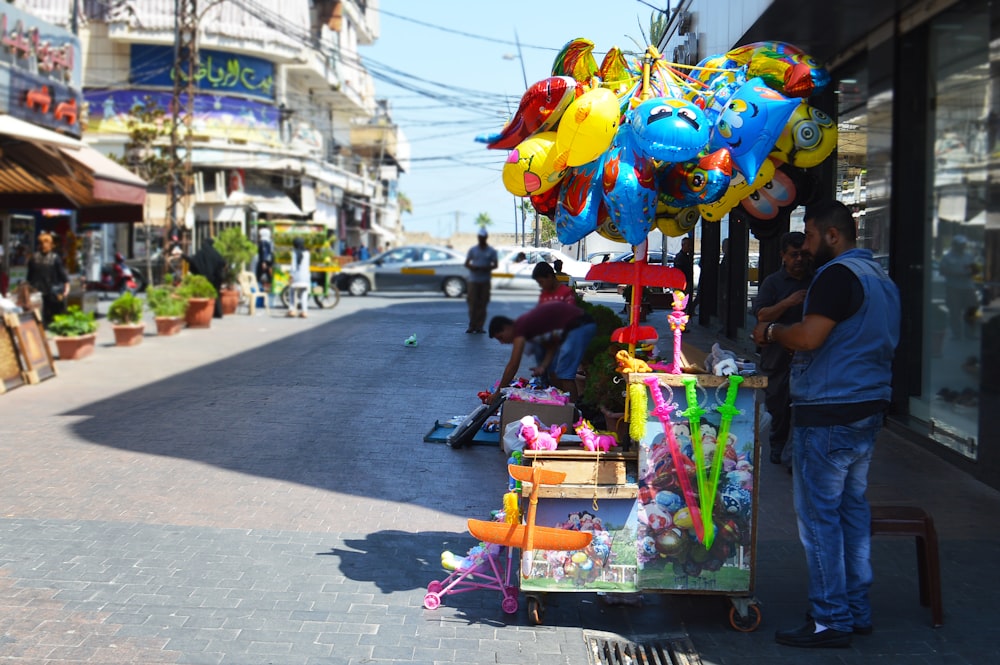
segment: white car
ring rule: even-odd
[[[555,249],[534,247],[498,247],[498,268],[492,272],[492,287],[499,289],[513,289],[538,290],[538,285],[531,276],[536,264],[546,262],[554,266],[555,261],[562,261],[562,272],[570,276],[570,286],[574,286],[576,282],[584,281],[592,263],[576,260]]]

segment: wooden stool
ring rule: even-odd
[[[912,536],[916,538],[917,563],[919,580],[919,592],[921,605],[932,608],[932,626],[936,628],[943,625],[943,610],[938,542],[933,520],[923,509],[913,506],[882,506],[871,506],[871,532],[873,536],[880,535]]]

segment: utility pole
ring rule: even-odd
[[[171,103],[170,164],[170,178],[168,184],[168,216],[171,230],[180,229],[180,221],[186,218],[192,182],[192,129],[198,57],[197,48],[198,19],[197,0],[175,0],[175,40],[173,70],[173,89]],[[183,139],[183,153],[180,133],[180,125],[182,121],[181,104],[181,94],[186,95],[183,116],[185,131]]]

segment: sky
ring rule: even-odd
[[[426,232],[443,239],[455,232],[474,232],[477,215],[485,213],[492,219],[491,231],[514,233],[516,198],[505,190],[500,177],[506,150],[491,150],[474,141],[475,135],[498,132],[516,109],[526,87],[551,75],[551,65],[558,51],[570,40],[581,37],[595,42],[594,56],[599,65],[606,51],[613,46],[636,53],[644,51],[651,16],[669,0],[380,0],[380,36],[373,46],[359,46],[360,53],[375,81],[376,98],[389,100],[391,118],[401,128],[411,145],[411,168],[400,177],[399,188],[412,202],[413,214],[403,213],[403,226],[409,232]]]

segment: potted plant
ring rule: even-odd
[[[48,331],[54,337],[60,360],[74,360],[83,358],[93,353],[96,337],[97,323],[93,312],[83,312],[78,305],[69,306],[66,312],[55,316],[49,326]]]
[[[185,314],[187,306],[187,301],[177,293],[172,286],[163,285],[149,289],[146,294],[147,302],[154,315],[158,335],[169,336],[178,334],[185,324]]]
[[[239,272],[243,270],[246,264],[250,263],[257,254],[257,247],[244,233],[239,227],[229,227],[220,232],[213,243],[216,249],[226,262],[223,291],[220,295],[222,312],[226,315],[235,313],[239,302],[240,292],[237,286],[237,279]]]
[[[111,303],[108,312],[108,318],[111,322],[117,346],[135,346],[142,341],[145,330],[145,325],[142,321],[144,304],[142,299],[127,291]]]
[[[218,296],[216,289],[204,276],[189,273],[182,280],[176,292],[187,301],[185,316],[187,326],[193,328],[206,328],[210,327],[214,310],[215,300]]]
[[[597,323],[597,330],[583,358],[584,375],[578,378],[578,384],[582,381],[581,398],[581,407],[588,419],[598,423],[603,420],[605,424],[602,428],[618,433],[620,443],[624,444],[628,441],[627,424],[624,420],[626,383],[617,371],[618,365],[616,355],[619,350],[627,348],[625,344],[613,343],[610,338],[615,329],[622,327],[622,321],[611,308],[601,305],[593,305],[584,301],[580,305]]]

